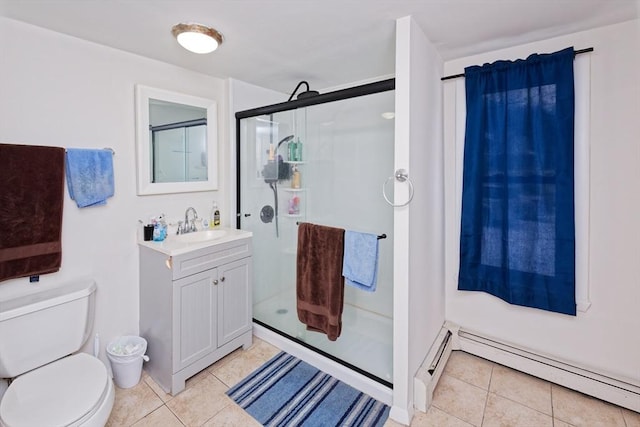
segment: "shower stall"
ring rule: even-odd
[[[237,157],[237,227],[253,232],[254,265],[253,310],[254,322],[339,363],[387,387],[393,387],[393,268],[394,210],[385,200],[386,196],[393,199],[393,185],[385,186],[394,168],[394,127],[395,79],[382,81],[236,113]],[[307,330],[296,316],[296,268],[297,228],[301,222],[306,222],[379,235],[379,253],[376,291],[368,292],[345,285],[341,334],[336,341],[329,341],[324,334]]]

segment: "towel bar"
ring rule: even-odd
[[[387,237],[387,235],[383,233],[384,234],[378,235],[377,234],[377,238],[378,240],[382,239],[386,239]],[[302,222],[296,221],[296,225],[300,225],[301,223]]]
[[[106,147],[102,149],[107,150],[111,152],[113,156],[114,154],[115,156],[115,150],[113,150],[113,149],[109,147]],[[65,151],[66,152],[67,152],[66,148]]]

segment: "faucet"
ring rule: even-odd
[[[185,219],[183,224],[179,223],[177,234],[182,234],[197,231],[195,220],[198,219],[196,210],[192,207],[188,207],[185,212]],[[189,219],[189,215],[190,211],[192,213],[192,217],[193,218]]]

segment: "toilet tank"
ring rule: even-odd
[[[65,284],[59,287],[46,289],[26,295],[0,300],[0,378],[12,378],[77,351],[83,346],[90,334],[93,324],[96,284],[92,279]]]

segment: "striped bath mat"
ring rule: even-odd
[[[390,408],[386,405],[300,360],[284,352],[282,352],[227,391],[227,395],[264,426],[320,426],[324,427],[339,426],[383,426],[388,417]]]

